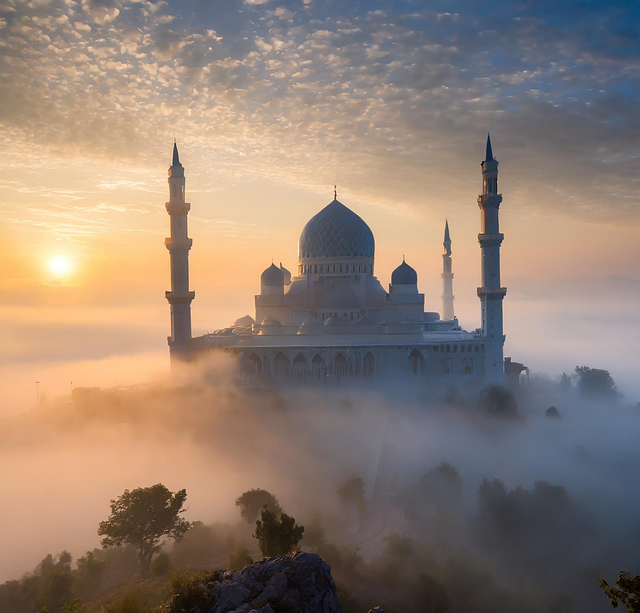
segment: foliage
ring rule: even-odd
[[[608,370],[590,368],[586,366],[576,366],[575,372],[578,380],[578,387],[581,394],[587,396],[595,396],[611,398],[616,398],[620,396],[615,383]]]
[[[171,562],[169,557],[167,553],[161,551],[155,558],[151,564],[151,571],[153,575],[158,576],[164,576],[168,574],[171,568]]]
[[[356,508],[361,522],[366,518],[366,506],[364,497],[365,493],[365,489],[364,480],[358,476],[352,476],[344,481],[338,488],[338,496],[342,503]]]
[[[338,488],[338,495],[341,501],[346,504],[354,503],[358,503],[359,501],[364,499],[364,494],[365,490],[364,486],[364,482],[362,478],[358,476],[352,476],[344,481]]]
[[[341,613],[359,613],[363,610],[358,601],[352,594],[351,592],[339,583],[336,587],[338,599],[339,600]]]
[[[174,543],[171,553],[171,559],[176,566],[194,564],[201,564],[209,561],[223,550],[222,538],[214,527],[205,525],[202,522],[198,521],[193,523],[180,541]]]
[[[80,598],[76,598],[64,604],[61,610],[61,613],[89,613]]]
[[[160,540],[164,535],[179,540],[190,527],[190,523],[179,516],[185,511],[186,491],[184,489],[173,493],[160,483],[147,488],[138,488],[131,491],[127,490],[117,499],[111,501],[111,514],[107,520],[100,523],[98,534],[104,537],[101,544],[106,548],[118,546],[124,543],[133,545],[137,551],[140,570],[143,576],[147,576],[153,555],[160,549]]]
[[[230,569],[238,570],[250,565],[255,561],[249,556],[249,551],[244,545],[239,545],[233,550],[229,553],[228,564]]]
[[[554,406],[551,406],[546,410],[545,414],[547,418],[554,419],[562,419],[561,415],[558,409]]]
[[[104,572],[106,564],[105,561],[97,558],[94,552],[90,551],[87,551],[86,555],[77,560],[77,572],[82,575],[86,575],[90,579],[95,580],[101,576]]]
[[[123,594],[104,608],[104,613],[150,613],[148,605],[139,593],[135,590],[128,590]]]
[[[629,572],[621,571],[616,582],[617,587],[610,586],[604,579],[600,580],[600,586],[603,590],[606,596],[610,599],[610,603],[613,608],[617,608],[620,604],[624,605],[629,613],[640,613],[640,575],[633,576]]]
[[[462,495],[462,480],[456,468],[446,462],[441,462],[438,466],[432,469],[421,477],[418,484],[418,491],[419,495],[422,500],[428,501],[439,509],[456,507],[461,503]]]
[[[430,613],[447,613],[451,608],[451,600],[445,588],[437,581],[426,573],[422,573],[418,578],[415,586],[414,597],[421,611],[427,611]]]
[[[196,611],[209,611],[213,602],[213,597],[211,593],[211,588],[221,581],[220,572],[185,572],[174,575],[166,588],[168,600],[165,609],[166,613],[182,613]]]
[[[489,385],[482,390],[479,397],[479,406],[486,412],[494,416],[504,418],[514,418],[518,417],[518,410],[517,403],[513,394],[508,388],[498,385]]]
[[[259,489],[252,489],[242,494],[236,501],[236,506],[240,507],[241,516],[247,523],[252,524],[256,522],[261,512],[265,508],[275,514],[279,514],[282,510],[278,500],[274,495],[265,490]]]
[[[317,548],[317,554],[331,567],[333,571],[339,571],[348,576],[353,575],[362,563],[362,558],[359,554],[360,549],[357,547],[352,547],[344,545],[338,546],[332,543],[326,543]]]
[[[277,518],[276,514],[264,508],[261,513],[261,519],[257,520],[254,538],[258,539],[258,545],[263,555],[267,557],[283,555],[295,550],[304,533],[304,527],[296,524],[294,518],[284,513],[280,513],[280,519]]]
[[[325,530],[319,518],[315,516],[305,527],[304,536],[302,542],[303,545],[311,547],[315,549],[321,546],[325,543]]]

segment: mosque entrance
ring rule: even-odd
[[[425,359],[421,352],[417,349],[413,349],[409,356],[409,363],[411,371],[413,375],[423,375],[425,371]]]

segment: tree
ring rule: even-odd
[[[255,523],[263,509],[265,508],[275,514],[279,514],[282,510],[278,500],[274,495],[265,490],[259,488],[257,489],[252,489],[242,494],[236,501],[236,506],[240,507],[241,516],[247,523],[251,524]]]
[[[107,548],[129,543],[136,549],[140,570],[143,577],[147,577],[153,556],[160,548],[160,540],[164,535],[179,541],[191,525],[179,515],[185,511],[186,491],[184,489],[173,493],[160,483],[147,488],[138,488],[131,491],[127,490],[117,499],[111,501],[111,514],[106,521],[100,522],[98,532],[102,538],[102,547]]]
[[[590,368],[586,366],[576,366],[575,370],[578,381],[578,387],[582,395],[589,396],[597,396],[611,398],[616,398],[620,396],[615,383],[608,370]]]
[[[365,491],[364,480],[358,476],[352,476],[343,482],[338,489],[338,495],[343,504],[356,507],[360,521],[363,521],[366,515],[366,506],[364,497]]]
[[[561,415],[558,409],[554,406],[551,406],[546,410],[545,414],[547,418],[554,419],[562,419]]]
[[[77,560],[77,572],[82,575],[85,575],[95,581],[95,580],[101,576],[104,571],[106,565],[104,560],[97,559],[93,551],[87,551],[85,556],[82,557]]]
[[[509,389],[499,385],[489,385],[480,392],[479,403],[480,407],[488,413],[497,417],[510,418],[514,418],[518,416],[518,410],[517,403],[513,394]]]
[[[600,580],[600,586],[603,590],[606,596],[610,599],[612,608],[616,608],[621,604],[625,606],[628,613],[640,613],[640,575],[633,576],[628,572],[622,570],[615,584],[619,587],[610,586],[604,579]]]
[[[277,518],[276,514],[264,508],[261,513],[261,519],[256,521],[256,528],[254,538],[258,539],[259,548],[265,557],[284,555],[296,549],[298,542],[301,540],[304,533],[304,527],[296,524],[294,518],[284,513],[280,513],[280,519]]]

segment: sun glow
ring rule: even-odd
[[[63,257],[58,256],[52,259],[49,263],[49,268],[52,273],[57,277],[62,277],[67,275],[71,271],[71,266],[69,260]]]

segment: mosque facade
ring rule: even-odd
[[[165,293],[171,307],[171,334],[168,339],[172,362],[193,361],[213,351],[224,351],[238,357],[240,378],[249,386],[339,383],[367,379],[411,380],[415,382],[502,383],[504,375],[503,349],[504,341],[502,304],[506,291],[500,280],[500,247],[504,236],[499,231],[499,208],[503,197],[498,191],[498,162],[493,156],[489,137],[482,167],[482,192],[476,199],[481,212],[480,252],[481,260],[481,285],[478,289],[481,327],[471,331],[462,330],[454,312],[452,243],[447,221],[444,232],[441,313],[425,311],[425,295],[419,291],[416,271],[405,260],[393,271],[387,291],[375,275],[375,240],[372,231],[362,218],[338,200],[334,191],[334,200],[308,221],[300,236],[296,271],[272,263],[261,275],[260,292],[255,298],[255,315],[240,317],[230,327],[195,338],[191,333],[191,303],[195,295],[189,288],[188,254],[192,244],[187,231],[187,219],[190,206],[185,200],[185,176],[175,143],[169,175],[170,200],[165,205],[170,218],[171,236],[164,240],[171,260],[171,290]]]

